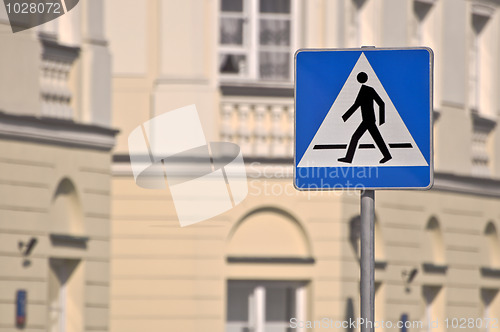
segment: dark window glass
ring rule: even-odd
[[[226,12],[243,12],[243,0],[221,0],[221,11]]]
[[[219,58],[219,67],[220,73],[235,74],[246,73],[246,55],[226,54],[221,54]]]
[[[291,5],[290,0],[260,0],[260,12],[263,13],[290,13]]]

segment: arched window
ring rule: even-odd
[[[48,316],[49,331],[83,331],[85,322],[81,313],[84,311],[85,287],[84,263],[79,259],[49,258],[48,294],[49,307]]]
[[[350,26],[351,24],[350,35],[347,41],[349,47],[360,47],[363,45],[377,45],[377,29],[379,17],[377,12],[378,8],[375,1],[371,0],[352,0],[351,9],[352,12]]]
[[[498,233],[496,227],[493,222],[489,222],[486,226],[484,231],[484,235],[486,239],[485,243],[486,247],[486,257],[488,258],[487,265],[488,267],[499,268],[500,266],[500,243]]]
[[[307,259],[311,259],[311,248],[309,240],[304,228],[292,215],[285,211],[270,207],[266,207],[250,212],[244,217],[234,226],[229,235],[227,252],[229,260],[241,258],[263,258],[267,259],[274,258],[284,258]]]
[[[63,178],[59,183],[55,190],[50,208],[49,221],[49,228],[52,233],[79,235],[83,234],[85,230],[81,205],[78,195],[72,181],[67,178]]]
[[[434,62],[439,63],[441,59],[442,31],[441,13],[442,9],[442,1],[436,0],[413,0],[414,27],[412,37],[412,44],[415,46],[423,46],[431,48],[434,53]],[[441,87],[439,84],[435,84],[433,94],[435,107],[439,110],[441,106]],[[441,81],[441,72],[437,69],[434,74],[436,82]]]
[[[432,285],[425,285],[422,289],[422,293],[424,308],[423,317],[421,321],[423,322],[424,331],[433,332],[439,332],[445,330],[443,324],[439,324],[438,326],[433,326],[431,322],[439,321],[439,322],[443,321],[445,312],[445,298],[444,291],[442,286]]]
[[[360,258],[360,234],[361,220],[359,216],[356,216],[351,219],[349,223],[349,238],[350,242],[355,254],[358,259]],[[375,261],[379,262],[385,260],[385,246],[380,223],[375,217],[374,231]]]
[[[374,238],[375,244],[374,242],[375,250],[375,261],[384,261],[386,257],[385,256],[385,244],[381,228],[381,224],[375,218],[374,231]]]
[[[49,304],[48,319],[49,330],[54,331],[82,330],[84,325],[81,313],[84,309],[84,299],[85,281],[84,264],[81,258],[77,258],[77,252],[73,251],[72,258],[61,258],[63,252],[59,252],[61,246],[74,248],[85,248],[88,238],[83,236],[85,232],[84,221],[81,204],[75,187],[70,179],[64,178],[57,186],[54,192],[49,212],[48,228],[53,246],[52,256],[49,260],[48,297]]]
[[[287,212],[273,207],[265,207],[252,211],[235,224],[228,237],[227,256],[228,267],[231,271],[236,266],[248,267],[247,273],[239,271],[236,277],[229,272],[227,286],[227,292],[226,331],[245,331],[249,330],[264,331],[285,331],[290,327],[290,318],[295,318],[299,321],[304,321],[306,314],[306,289],[308,280],[295,280],[290,277],[290,268],[292,264],[295,271],[315,262],[311,255],[311,245],[305,230],[297,219]],[[274,269],[271,276],[265,271],[270,265]],[[297,331],[306,331],[298,327]]]
[[[422,0],[413,0],[413,9],[416,22],[413,37],[413,42],[415,46],[426,46],[430,47],[434,50],[437,43],[435,39],[439,37],[439,20],[436,14],[436,1]]]
[[[356,216],[351,219],[349,223],[349,240],[353,249],[356,258],[359,260],[360,256],[360,231],[361,223],[360,216]]]
[[[427,263],[432,263],[436,265],[444,265],[445,261],[445,251],[443,238],[441,229],[438,220],[433,216],[428,222],[425,229],[426,238],[425,241],[424,246],[428,248],[427,257]]]
[[[481,291],[482,315],[484,322],[494,322],[493,320],[498,318],[500,314],[500,296],[498,295],[499,291],[498,288],[482,288]],[[492,324],[488,324],[488,326],[484,326],[483,331],[487,332],[496,330]]]

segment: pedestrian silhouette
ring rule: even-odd
[[[361,106],[362,121],[352,136],[348,148],[346,156],[338,159],[339,162],[352,163],[353,157],[359,141],[365,132],[368,131],[374,140],[377,146],[382,153],[384,157],[378,162],[382,164],[392,159],[392,157],[377,127],[374,109],[374,101],[379,105],[379,125],[385,124],[385,103],[373,88],[365,84],[368,79],[368,75],[364,72],[360,72],[357,76],[357,81],[362,84],[362,85],[354,103],[345,113],[342,117],[343,121],[347,121],[352,114]]]

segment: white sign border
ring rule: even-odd
[[[294,138],[293,161],[293,185],[297,191],[329,191],[356,190],[359,188],[343,187],[313,188],[302,188],[297,186],[296,181],[297,162],[296,159],[296,135],[297,111],[296,107],[297,71],[297,54],[304,52],[321,52],[344,51],[356,51],[360,52],[369,51],[392,51],[421,50],[427,50],[430,56],[429,67],[429,90],[430,105],[429,114],[430,120],[429,122],[430,126],[429,130],[430,136],[430,161],[429,165],[430,179],[428,186],[424,187],[366,187],[363,189],[374,190],[415,190],[422,191],[429,190],[433,187],[434,181],[434,119],[433,115],[434,109],[434,105],[433,100],[434,96],[433,92],[434,84],[434,53],[432,49],[428,47],[413,47],[391,48],[380,48],[372,46],[367,46],[359,48],[301,48],[296,51],[294,55]],[[362,167],[369,167],[367,166],[359,166]]]

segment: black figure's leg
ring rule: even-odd
[[[353,159],[355,151],[357,147],[359,141],[362,136],[368,128],[364,122],[361,122],[361,123],[352,136],[349,145],[346,155],[344,158],[339,158],[338,161],[349,163],[351,163]]]
[[[384,163],[391,159],[392,159],[392,157],[380,133],[375,123],[373,125],[369,126],[368,125],[368,130],[370,133],[379,149],[382,153],[384,157],[380,162],[380,163]]]

